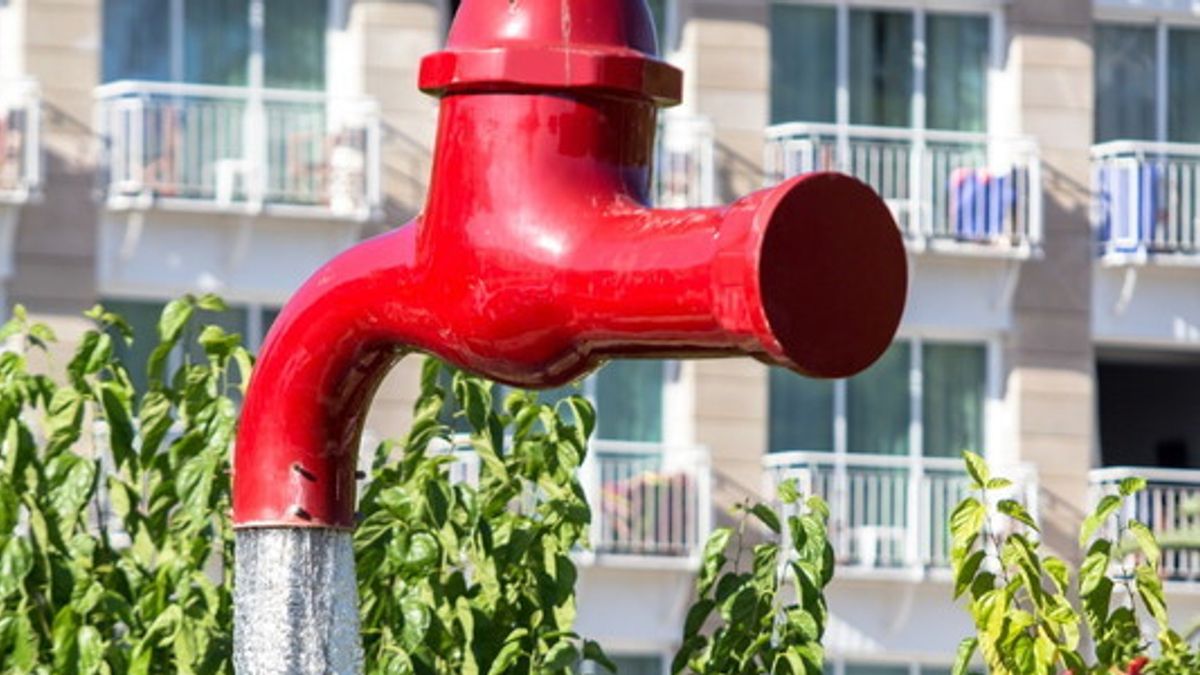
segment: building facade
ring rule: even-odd
[[[578,385],[597,405],[600,426],[585,480],[594,503],[593,550],[581,554],[580,632],[609,646],[627,673],[662,673],[677,642],[704,537],[740,500],[770,497],[775,480],[792,478],[831,501],[839,573],[830,593],[829,672],[838,675],[947,673],[958,640],[971,629],[963,613],[951,609],[945,520],[966,486],[957,455],[973,449],[1019,480],[1019,495],[1038,514],[1046,544],[1070,557],[1078,523],[1091,501],[1130,471],[1151,478],[1151,490],[1128,511],[1164,531],[1192,523],[1183,506],[1200,488],[1200,216],[1200,93],[1200,10],[1183,0],[652,0],[663,56],[685,70],[685,103],[661,116],[654,198],[666,207],[716,203],[802,171],[839,169],[871,183],[891,208],[908,245],[911,280],[906,316],[894,345],[870,371],[842,382],[812,381],[750,361],[616,362]],[[258,345],[289,293],[322,262],[363,237],[408,220],[422,207],[437,105],[415,89],[418,59],[441,46],[457,2],[446,0],[0,0],[0,306],[22,303],[69,342],[86,328],[78,313],[98,301],[127,315],[140,334],[150,334],[163,303],[183,292],[219,292],[232,310],[209,318]],[[418,365],[408,359],[387,379],[371,412],[367,441],[405,433]],[[1200,552],[1168,554],[1171,600],[1183,621],[1200,613]]]

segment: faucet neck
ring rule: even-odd
[[[647,203],[657,110],[649,101],[593,95],[495,92],[452,95],[442,98],[433,170],[425,213],[425,224],[445,235],[445,229],[471,228],[472,224],[521,223],[536,217],[544,226],[570,220],[573,214]]]

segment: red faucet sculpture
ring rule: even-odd
[[[642,0],[467,0],[454,23],[446,49],[423,59],[419,87],[442,100],[426,209],[413,222],[344,252],[316,273],[291,300],[270,332],[247,395],[236,447],[234,511],[238,527],[354,527],[356,453],[366,411],[377,385],[396,360],[413,351],[427,352],[498,381],[526,387],[562,386],[615,357],[698,357],[748,355],[815,377],[845,377],[866,368],[890,344],[902,313],[908,278],[900,234],[885,203],[863,183],[838,174],[810,174],[744,197],[728,207],[668,211],[647,206],[657,108],[679,102],[682,74],[657,58],[652,24]]]
[[[908,283],[904,247],[889,209],[867,186],[835,173],[801,176],[719,208],[668,210],[647,207],[657,108],[679,101],[682,74],[657,58],[652,24],[643,0],[466,0],[455,21],[445,50],[423,60],[419,86],[441,100],[428,202],[414,222],[338,255],[301,287],[272,328],[247,392],[236,447],[233,508],[238,535],[235,660],[239,672],[353,672],[360,662],[351,542],[356,490],[356,456],[367,408],[379,382],[398,359],[413,350],[431,353],[466,369],[509,384],[530,387],[562,386],[615,357],[705,357],[747,355],[815,377],[846,377],[870,365],[889,345],[900,319]]]

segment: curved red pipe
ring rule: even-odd
[[[553,69],[527,88],[485,79],[499,76],[467,58],[482,52],[452,51],[449,66],[442,55],[423,74],[426,87],[444,92],[429,197],[422,215],[404,227],[361,244],[340,255],[314,275],[288,303],[269,335],[245,400],[235,459],[234,516],[237,527],[353,527],[356,453],[369,399],[396,359],[411,351],[425,351],[492,379],[519,386],[544,387],[563,385],[616,356],[717,356],[745,354],[816,377],[843,377],[865,368],[887,348],[899,322],[907,286],[905,255],[898,230],[886,206],[870,189],[852,178],[825,173],[801,177],[719,208],[668,210],[646,208],[657,101],[670,92],[654,82],[614,80],[614,90],[564,83],[559,91],[546,90],[561,73]],[[590,7],[584,0],[527,1],[512,11],[536,13],[552,5]],[[508,79],[520,79],[532,65],[516,58]]]

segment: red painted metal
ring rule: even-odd
[[[447,50],[424,61],[420,86],[443,97],[427,206],[412,223],[345,251],[315,274],[290,301],[269,334],[244,404],[235,462],[234,514],[237,526],[353,527],[356,450],[368,405],[381,378],[406,352],[424,351],[499,381],[526,387],[552,387],[574,380],[613,357],[695,357],[749,355],[815,377],[844,377],[869,366],[888,346],[900,321],[907,286],[906,254],[889,209],[869,188],[852,178],[833,174],[811,174],[747,196],[728,207],[677,210],[646,207],[657,106],[678,96],[678,72],[650,56],[655,47],[643,0],[467,0],[455,24]]]

